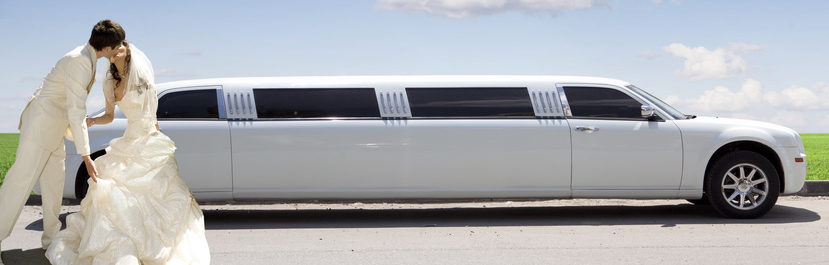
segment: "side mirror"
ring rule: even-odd
[[[655,108],[649,105],[642,105],[641,108],[641,114],[642,118],[644,118],[648,120],[654,120],[658,117],[655,114]]]

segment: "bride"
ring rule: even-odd
[[[45,254],[52,264],[209,264],[210,254],[205,236],[203,214],[185,183],[178,177],[174,143],[158,130],[156,119],[157,99],[152,67],[148,58],[133,45],[125,42],[117,54],[110,59],[111,64],[103,88],[106,101],[106,111],[103,116],[87,119],[88,126],[111,123],[116,103],[128,119],[128,125],[123,137],[112,140],[106,154],[95,161],[99,172],[98,179],[93,178],[86,197],[81,203],[81,211],[68,216],[66,229],[58,233]]]

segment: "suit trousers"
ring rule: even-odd
[[[51,150],[44,149],[41,144],[21,137],[16,154],[16,160],[7,173],[0,189],[0,242],[9,236],[36,182],[40,180],[43,208],[43,234],[41,240],[43,249],[47,249],[62,226],[59,217],[65,178],[65,147],[63,141],[57,146]]]

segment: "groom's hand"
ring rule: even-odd
[[[89,175],[93,180],[93,181],[97,183],[97,179],[98,173],[95,165],[94,162],[89,155],[83,156],[83,158]]]

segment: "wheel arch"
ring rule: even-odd
[[[75,184],[74,188],[75,192],[75,197],[80,200],[84,198],[86,194],[88,186],[87,181],[88,177],[88,173],[86,168],[85,163],[81,163],[78,169],[75,179]],[[106,150],[102,149],[91,154],[90,157],[93,160],[105,154],[106,154]]]
[[[729,153],[742,150],[745,151],[751,151],[759,154],[769,160],[774,167],[779,179],[781,194],[785,189],[785,174],[780,157],[774,149],[764,144],[758,142],[742,140],[744,141],[737,141],[726,144],[719,148],[710,158],[706,166],[704,177],[705,175],[704,183],[706,182],[709,174],[715,162],[725,155]]]

